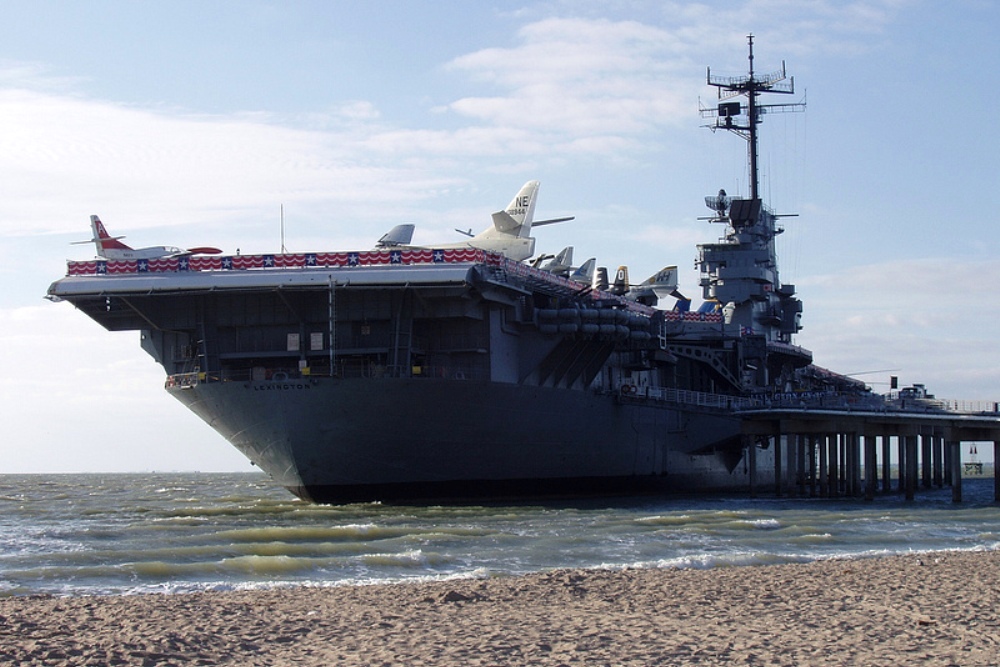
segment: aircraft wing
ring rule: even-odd
[[[575,219],[575,216],[568,217],[564,217],[552,219],[537,221],[532,221],[532,227],[563,222],[568,221]]]
[[[521,224],[515,220],[512,216],[505,211],[500,211],[492,214],[492,219],[496,230],[502,233],[511,234],[516,234]]]

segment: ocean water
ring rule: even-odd
[[[602,499],[572,502],[459,506],[399,506],[380,503],[324,506],[302,503],[260,474],[186,474],[0,475],[0,595],[54,594],[59,595],[165,593],[274,587],[300,584],[329,585],[512,575],[558,568],[686,567],[709,568],[944,550],[1000,549],[1000,507],[993,503],[992,479],[965,479],[962,505],[952,504],[950,489],[922,491],[912,503],[895,494],[867,503],[861,500],[690,497]]]

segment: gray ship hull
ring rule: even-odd
[[[169,390],[277,482],[300,497],[319,502],[531,496],[579,496],[611,493],[682,492],[747,489],[749,481],[739,436],[740,420],[724,411],[673,405],[604,393],[475,381],[404,378],[303,378],[279,381],[219,382]]]

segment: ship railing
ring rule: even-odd
[[[889,399],[879,394],[861,394],[850,392],[790,392],[751,399],[748,407],[752,409],[812,409],[854,411],[921,413],[930,412],[960,414],[993,414],[1000,413],[1000,402],[974,401],[917,398],[913,399]]]
[[[1000,413],[1000,402],[990,401],[959,400],[953,399],[909,398],[896,398],[885,401],[888,410],[910,412],[944,412],[960,414],[970,414],[983,415]]]
[[[198,372],[190,372],[170,375],[166,378],[165,385],[166,388],[177,388],[184,389],[193,387],[198,385],[200,381],[207,379],[206,374]]]
[[[880,411],[885,409],[885,403],[880,396],[845,392],[788,392],[771,394],[754,398],[752,407],[756,409],[765,408],[790,408],[838,410],[871,410]]]
[[[840,411],[901,412],[910,413],[943,412],[957,414],[1000,414],[1000,402],[927,399],[915,399],[904,401],[888,401],[881,395],[868,395],[846,392],[794,392],[761,396],[745,397],[667,388],[651,388],[625,384],[620,387],[619,393],[626,400],[649,400],[734,411],[770,409],[812,409]]]
[[[619,389],[623,398],[629,399],[650,400],[712,408],[734,410],[751,408],[754,404],[754,399],[743,397],[669,388],[638,387],[626,384]]]
[[[166,377],[165,388],[190,388],[202,383],[221,382],[285,382],[318,379],[331,377],[329,365],[314,366],[302,368],[276,367],[262,367],[227,369],[212,373],[198,372],[174,374]],[[484,369],[466,365],[427,365],[400,366],[359,363],[337,363],[334,378],[365,378],[370,379],[411,377],[416,378],[458,380],[479,380],[488,379],[488,372]]]
[[[979,401],[946,399],[939,399],[938,402],[942,404],[942,408],[949,411],[967,413],[985,414],[986,413],[1000,413],[1000,402],[996,401]]]

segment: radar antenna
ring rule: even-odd
[[[727,213],[731,205],[733,198],[727,195],[725,189],[720,189],[718,195],[705,197],[705,202],[707,207],[715,211],[717,214],[713,221],[724,221],[727,217]]]
[[[718,88],[719,103],[716,108],[700,108],[702,118],[716,117],[715,125],[708,126],[714,129],[724,129],[735,133],[747,140],[750,168],[751,199],[759,199],[757,128],[764,114],[801,111],[805,109],[805,101],[787,104],[760,104],[757,99],[761,93],[794,94],[794,77],[787,77],[783,61],[780,70],[762,75],[754,73],[753,37],[751,33],[748,37],[749,51],[749,75],[735,77],[713,76],[708,67],[707,84]],[[745,106],[740,102],[727,102],[723,101],[741,95],[746,96],[747,102]],[[746,117],[742,124],[736,119],[742,115]]]

